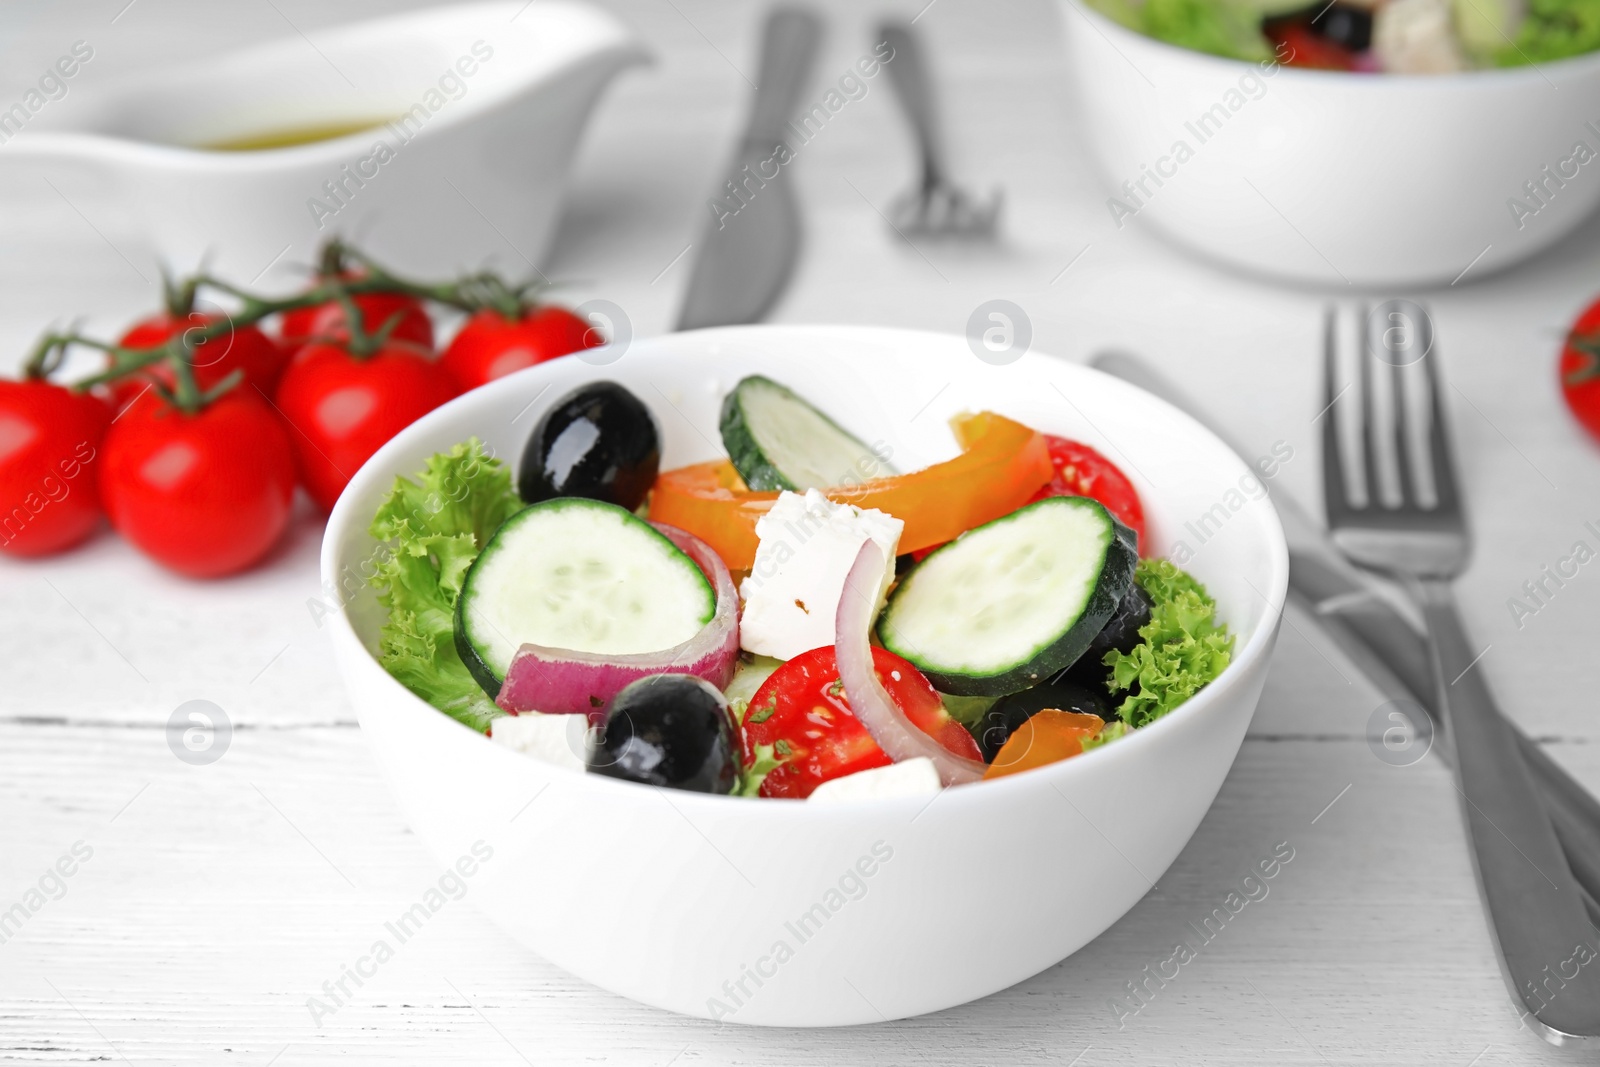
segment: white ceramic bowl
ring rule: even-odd
[[[494,262],[507,271],[526,272],[545,252],[578,138],[601,91],[620,70],[646,57],[632,33],[607,12],[573,0],[483,0],[361,21],[277,40],[113,83],[95,84],[92,61],[77,77],[83,84],[32,117],[0,154],[0,191],[34,192],[48,180],[72,206],[119,238],[134,240],[181,271],[205,257],[221,275],[246,284],[272,266],[265,283],[301,284],[317,243],[334,234],[355,235],[364,248],[400,269],[424,271]],[[335,126],[365,120],[394,120],[360,132],[292,147],[261,151],[208,151],[192,147],[292,127]]]
[[[1180,49],[1134,32],[1072,0],[1061,0],[1070,66],[1090,145],[1110,190],[1134,215],[1107,203],[1107,213],[1124,228],[1148,224],[1201,254],[1255,273],[1321,284],[1375,286],[1450,283],[1459,276],[1478,277],[1532,256],[1574,229],[1600,200],[1600,162],[1574,159],[1576,143],[1600,153],[1600,115],[1600,53],[1533,67],[1436,76],[1361,75],[1251,64]],[[1543,181],[1545,192],[1536,200],[1524,185]]]
[[[631,998],[682,1013],[770,1025],[840,1025],[893,1019],[946,1008],[998,991],[1051,966],[1101,933],[1139,900],[1188,842],[1230,768],[1261,692],[1286,592],[1287,554],[1277,515],[1265,498],[1228,511],[1250,469],[1198,423],[1147,393],[1091,369],[1034,354],[1003,368],[980,362],[960,337],[897,330],[832,327],[740,327],[681,333],[640,341],[609,367],[564,357],[470,392],[403,431],[357,473],[329,520],[321,558],[326,591],[352,590],[331,629],[341,669],[364,731],[414,829],[443,865],[453,865],[480,840],[494,853],[470,881],[469,897],[518,941],[575,975]],[[475,434],[513,461],[544,407],[581,383],[602,378],[623,382],[656,411],[670,467],[716,457],[720,398],[741,375],[763,372],[812,397],[867,439],[887,441],[903,470],[950,457],[956,450],[945,420],[960,409],[990,407],[1042,429],[1081,438],[1120,460],[1144,497],[1155,546],[1169,552],[1184,537],[1195,552],[1188,568],[1208,584],[1238,638],[1236,659],[1219,679],[1175,713],[1103,749],[1033,772],[944,791],[938,798],[815,806],[802,802],[736,799],[657,789],[554,768],[495,745],[421,702],[386,674],[370,653],[380,619],[359,577],[375,546],[365,530],[376,505],[397,475],[417,471],[427,456]],[[1225,517],[1202,547],[1184,527],[1221,504]]]

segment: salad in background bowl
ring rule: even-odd
[[[338,598],[334,646],[364,729],[414,828],[443,862],[493,849],[474,886],[478,903],[517,939],[573,973],[644,1002],[710,1018],[783,1025],[830,1025],[900,1017],[961,1003],[1020,981],[1075,951],[1133,905],[1193,832],[1231,763],[1260,692],[1286,583],[1286,553],[1271,504],[1238,493],[1255,473],[1191,420],[1142,392],[1086,369],[1033,355],[1003,369],[978,362],[962,338],[865,328],[755,328],[689,332],[637,343],[609,367],[560,359],[473,391],[413,425],[358,473],[330,519],[323,557],[325,592]],[[1044,435],[1074,439],[1114,459],[1143,514],[1114,496],[1038,495],[1057,476]],[[1208,653],[1162,660],[1172,678],[1199,664],[1186,686],[1128,705],[1127,683],[1146,663],[1115,671],[1119,656],[1150,657],[1168,638]],[[1071,899],[1074,906],[1043,929],[1023,908],[952,924],[949,901],[1018,898]],[[1128,619],[1083,683],[1067,677],[1139,587],[1149,620]],[[1032,552],[1049,565],[1050,598],[1007,576],[1009,559]],[[1227,499],[1241,505],[1199,545],[1184,525]],[[843,458],[857,481],[801,493],[807,470],[837,471]],[[605,439],[615,463],[575,465],[573,445]],[[1100,703],[1077,707],[1043,686],[1069,682]],[[576,921],[550,900],[577,901],[601,922]],[[1010,742],[1027,757],[994,776]],[[1135,563],[1133,526],[1143,522],[1145,562]],[[983,600],[1006,609],[976,630]],[[636,403],[648,418],[607,422]],[[985,715],[1022,693],[1013,715]]]
[[[1600,5],[1594,0],[1326,0],[1308,5],[1298,0],[1088,0],[1092,7],[1121,24],[1164,42],[1205,53],[1252,62],[1279,60],[1286,65],[1304,68],[1406,74],[1436,74],[1497,67],[1514,67],[1564,59],[1600,50]]]
[[[1458,0],[1464,7],[1504,21],[1509,51],[1490,48],[1487,33],[1470,46],[1447,0],[1385,0],[1371,17],[1347,0],[1316,8],[1223,0],[1060,0],[1083,135],[1105,181],[1103,240],[1121,240],[1146,228],[1208,258],[1259,276],[1318,285],[1375,287],[1466,284],[1533,256],[1570,234],[1600,204],[1600,116],[1591,106],[1600,96],[1600,14],[1573,0],[1533,0],[1512,27],[1517,5],[1496,0]],[[1432,16],[1398,25],[1390,63],[1383,62],[1386,18],[1433,3]],[[1404,72],[1373,77],[1351,72],[1382,68]]]

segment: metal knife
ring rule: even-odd
[[[1434,685],[1426,641],[1371,576],[1355,567],[1336,549],[1319,523],[1286,493],[1268,487],[1284,528],[1291,562],[1290,598],[1325,631],[1388,700],[1411,702],[1438,720],[1431,699]],[[1511,731],[1533,776],[1576,880],[1586,892],[1591,921],[1600,922],[1600,801],[1550,758],[1541,747],[1511,723]],[[1147,362],[1129,353],[1109,350],[1092,356],[1090,365],[1160,397],[1202,423],[1238,453],[1247,455],[1224,430],[1211,422],[1187,396]]]
[[[779,8],[770,13],[764,26],[759,80],[748,121],[719,188],[708,201],[708,214],[677,325],[678,330],[759,321],[786,286],[798,255],[801,236],[799,213],[790,170],[796,141],[785,129],[798,108],[823,34],[821,19],[805,8]]]

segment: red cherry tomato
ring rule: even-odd
[[[433,325],[421,303],[407,294],[395,292],[373,292],[353,295],[352,300],[361,312],[363,329],[374,334],[397,312],[400,317],[388,339],[431,350],[434,342]],[[280,335],[282,345],[291,352],[311,340],[346,340],[350,335],[345,308],[338,300],[289,311],[281,316]]]
[[[1099,502],[1119,520],[1137,534],[1140,552],[1146,548],[1144,516],[1141,501],[1131,481],[1108,459],[1091,447],[1068,439],[1046,435],[1048,450],[1055,473],[1050,482],[1040,489],[1029,503],[1053,496],[1087,496]]]
[[[1600,439],[1600,351],[1600,299],[1586,309],[1573,324],[1560,357],[1559,370],[1564,399],[1578,421],[1595,438]]]
[[[1358,62],[1355,53],[1319,35],[1305,22],[1290,20],[1269,20],[1263,27],[1263,33],[1274,45],[1279,61],[1287,66],[1315,69],[1340,70],[1353,70]]]
[[[101,514],[99,485],[100,451],[111,413],[103,401],[42,380],[0,381],[0,551],[29,558],[63,550],[83,540],[95,529]]]
[[[839,675],[833,646],[825,646],[794,657],[772,674],[752,698],[740,733],[746,762],[754,758],[755,745],[778,745],[778,756],[788,761],[768,775],[759,792],[764,797],[804,798],[825,781],[892,762],[852,713]],[[909,662],[882,648],[872,647],[876,673],[898,708],[918,727],[952,752],[982,762],[981,750],[966,729],[950,717],[934,687]]]
[[[294,489],[293,455],[286,430],[264,400],[247,387],[237,387],[192,416],[151,395],[140,399],[121,415],[105,436],[102,488],[108,514],[117,530],[146,554],[178,573],[200,579],[238,572],[261,559],[278,540],[288,524]]]
[[[471,317],[445,350],[442,362],[464,391],[537,363],[605,343],[604,337],[586,321],[567,309],[555,306],[546,306],[531,310],[514,321],[491,309],[483,309]]]
[[[274,341],[256,327],[247,325],[235,328],[196,345],[190,359],[197,385],[203,390],[211,388],[235,369],[243,371],[245,388],[256,387],[270,397],[287,362],[286,354]],[[186,330],[209,326],[222,316],[194,311],[180,320],[163,311],[137,323],[120,339],[121,346],[138,349],[154,349]],[[166,361],[150,366],[113,384],[113,396],[120,409],[145,389],[147,382],[152,379],[172,389],[174,374]]]
[[[439,364],[411,346],[390,343],[370,357],[357,357],[342,345],[313,342],[299,349],[282,379],[275,399],[280,413],[287,420],[301,478],[313,499],[329,511],[352,475],[385,443],[406,426],[458,394],[453,381]]]

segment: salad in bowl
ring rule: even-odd
[[[578,977],[651,1005],[724,1022],[795,1026],[880,1022],[961,1004],[1039,973],[1082,947],[1133,906],[1185,847],[1232,766],[1265,680],[1287,583],[1287,550],[1262,481],[1274,471],[1247,463],[1183,413],[1108,375],[1033,353],[1002,368],[975,359],[964,337],[859,327],[740,327],[678,333],[544,363],[466,393],[403,430],[355,474],[328,521],[318,607],[368,744],[416,835],[447,868],[471,860],[473,903],[518,942]]]
[[[1600,5],[1594,0],[1325,0],[1307,5],[1298,0],[1086,0],[1097,10],[1128,27],[1168,43],[1228,58],[1318,69],[1409,74],[1436,74],[1497,67],[1518,67],[1600,51]]]
[[[378,658],[395,677],[442,712],[535,759],[647,785],[725,795],[818,801],[921,794],[1034,769],[1106,744],[1171,712],[1227,668],[1234,642],[1203,586],[1169,559],[1138,559],[1144,511],[1132,481],[1091,445],[1042,432],[990,410],[952,417],[956,457],[901,474],[884,443],[869,444],[797,392],[764,375],[747,375],[723,396],[718,427],[726,457],[662,471],[657,414],[626,386],[600,377],[554,399],[531,430],[514,487],[510,469],[473,437],[431,457],[415,479],[400,477],[373,517],[371,535],[391,551],[371,579],[386,610]]]

